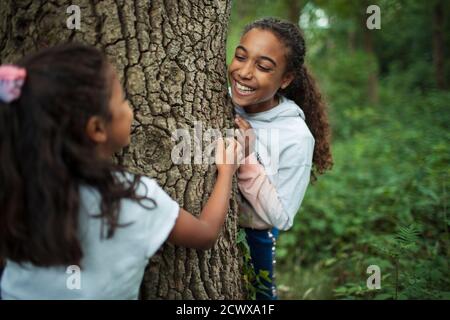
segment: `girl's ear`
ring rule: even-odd
[[[280,88],[283,89],[287,88],[293,80],[294,78],[294,74],[293,72],[289,72],[283,76]]]
[[[101,118],[97,116],[93,116],[89,118],[89,119],[86,126],[86,133],[91,140],[96,143],[103,143],[107,141],[107,137],[106,126],[105,121]]]

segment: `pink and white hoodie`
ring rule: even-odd
[[[240,226],[258,229],[267,229],[273,227],[283,230],[287,230],[292,226],[294,218],[300,207],[310,180],[314,143],[314,139],[305,122],[305,117],[303,112],[295,102],[281,96],[279,105],[267,111],[249,114],[241,107],[235,106],[236,113],[249,122],[255,131],[256,137],[255,152],[248,156],[246,163],[241,165],[237,173],[239,189],[243,197],[240,207]]]

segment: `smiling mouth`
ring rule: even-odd
[[[241,84],[235,80],[235,88],[238,93],[242,95],[249,95],[251,94],[256,90],[254,89]]]

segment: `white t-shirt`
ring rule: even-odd
[[[122,199],[119,220],[120,224],[134,222],[127,227],[117,227],[112,238],[108,239],[101,239],[101,220],[91,216],[99,213],[100,195],[93,187],[80,186],[80,196],[81,200],[79,221],[80,229],[80,238],[84,255],[81,262],[81,270],[79,274],[73,273],[76,268],[71,267],[67,273],[69,266],[49,267],[51,268],[37,267],[28,263],[20,265],[11,261],[7,262],[1,281],[1,294],[4,299],[138,299],[139,289],[148,260],[160,247],[166,240],[174,225],[179,213],[179,205],[166,194],[153,179],[142,177],[141,182],[137,190],[137,195],[147,195],[156,202],[156,208],[148,201],[142,202],[153,209],[144,208],[137,202],[127,199]]]

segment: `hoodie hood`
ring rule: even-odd
[[[295,118],[300,116],[305,121],[305,116],[303,110],[293,101],[283,96],[280,96],[280,101],[278,105],[269,110],[261,112],[255,113],[246,113],[244,108],[234,104],[236,113],[245,119],[258,121],[265,122],[271,122],[276,119],[285,118],[295,117]]]

